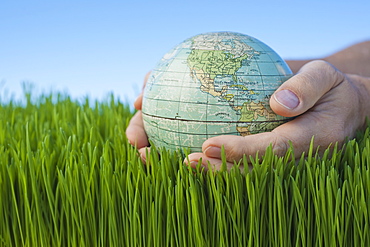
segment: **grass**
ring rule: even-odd
[[[13,100],[0,104],[0,246],[370,246],[369,210],[370,200],[370,134],[369,129],[356,140],[349,141],[343,149],[335,148],[319,157],[311,147],[306,156],[296,161],[292,159],[294,150],[290,149],[284,157],[275,157],[269,147],[264,157],[249,157],[254,169],[243,173],[236,167],[230,171],[206,172],[198,168],[194,170],[183,165],[183,154],[164,150],[150,153],[147,166],[142,164],[136,149],[129,145],[125,136],[125,129],[133,113],[130,108],[113,97],[103,102],[90,102],[87,97],[84,102],[73,101],[68,95],[58,93],[40,96],[32,100],[30,93],[26,93],[26,104],[17,103]]]

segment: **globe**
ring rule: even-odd
[[[239,33],[231,32],[212,32],[194,36],[184,41],[165,54],[151,73],[147,82],[143,95],[142,114],[144,127],[149,139],[156,147],[177,150],[186,148],[193,152],[200,152],[204,141],[209,138],[220,135],[237,135],[244,136],[269,131],[290,120],[274,113],[269,106],[269,99],[275,90],[286,80],[292,76],[292,72],[284,61],[277,53],[264,43],[253,37]]]

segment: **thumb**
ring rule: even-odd
[[[344,80],[344,75],[328,62],[317,60],[304,65],[299,72],[281,85],[275,92],[270,99],[270,106],[275,113],[282,116],[289,117],[297,116],[305,112],[316,104],[319,99],[334,87]]]

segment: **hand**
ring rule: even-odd
[[[329,63],[322,61],[314,61],[304,65],[297,74],[283,84],[273,95],[270,100],[270,106],[275,113],[288,117],[299,117],[278,127],[271,132],[262,133],[243,137],[239,136],[220,136],[208,139],[202,146],[203,153],[194,153],[187,156],[191,166],[195,165],[202,157],[202,164],[206,166],[209,161],[218,170],[221,165],[221,146],[224,146],[228,167],[241,160],[245,155],[263,154],[266,148],[271,144],[275,153],[279,156],[283,156],[289,147],[289,141],[291,141],[297,158],[308,149],[313,135],[314,137],[314,148],[320,147],[321,151],[325,150],[331,143],[336,142],[341,146],[346,138],[353,138],[357,130],[365,128],[366,116],[370,116],[369,110],[370,106],[370,78],[344,74],[336,69]]]
[[[146,159],[146,150],[149,145],[148,137],[147,136],[145,132],[143,122],[141,109],[142,109],[143,90],[145,87],[150,74],[150,72],[148,72],[145,77],[143,86],[141,94],[138,97],[134,102],[134,106],[137,111],[130,121],[129,125],[126,130],[126,135],[131,145],[132,145],[138,148],[141,158],[145,163]]]
[[[370,78],[362,77],[355,75],[347,75],[337,70],[329,63],[322,61],[314,61],[303,66],[299,73],[284,83],[273,95],[270,100],[270,106],[275,113],[288,117],[298,116],[293,120],[278,127],[272,131],[243,137],[227,135],[211,138],[204,142],[201,153],[191,153],[185,161],[193,166],[202,158],[202,164],[207,167],[208,161],[215,169],[219,169],[222,163],[221,158],[221,147],[224,146],[228,167],[239,161],[246,155],[263,154],[266,148],[271,144],[276,155],[282,156],[287,150],[291,141],[297,158],[309,147],[313,135],[315,148],[320,146],[322,151],[335,141],[341,146],[346,138],[353,138],[357,130],[364,128],[366,116],[370,116]],[[144,130],[141,115],[141,105],[142,95],[135,101],[135,107],[139,110],[132,119],[127,129],[126,134],[131,144],[136,145],[145,162],[145,148],[149,144]]]

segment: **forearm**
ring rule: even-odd
[[[365,41],[367,42],[358,43],[324,58],[318,58],[318,59],[326,61],[332,64],[338,69],[343,72],[349,74],[354,74],[366,77],[370,77],[370,41]],[[305,64],[313,59],[308,60],[288,60],[286,61],[294,73],[297,73],[300,68]]]

